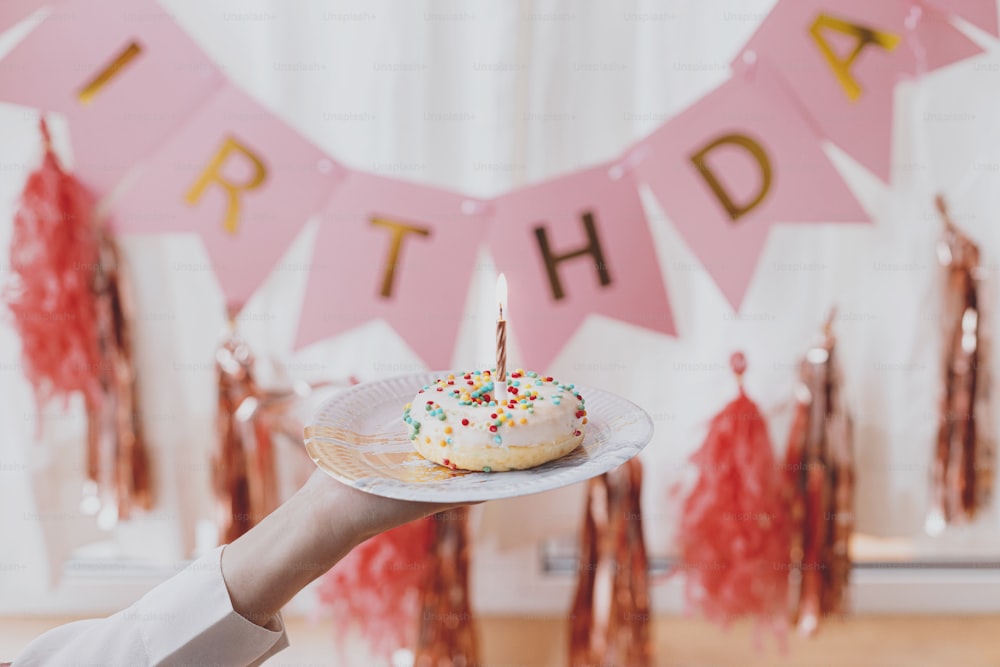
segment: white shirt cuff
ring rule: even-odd
[[[179,663],[245,665],[257,665],[289,645],[280,614],[269,620],[265,628],[235,613],[221,570],[222,546],[207,554],[170,579],[151,591],[124,613],[137,623],[151,664]]]

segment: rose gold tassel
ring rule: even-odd
[[[101,255],[95,283],[102,364],[101,377],[107,398],[105,408],[108,412],[105,418],[110,439],[108,444],[110,457],[108,480],[117,509],[118,519],[128,519],[135,509],[147,510],[152,507],[152,486],[148,457],[137,410],[138,402],[130,323],[134,318],[131,287],[117,244],[111,236],[102,232],[99,239]]]
[[[639,459],[632,459],[615,470],[590,480],[582,535],[578,582],[572,610],[569,657],[571,665],[628,665],[634,667],[648,667],[651,663],[649,616],[648,562],[643,538],[640,505],[642,469]]]
[[[432,560],[430,573],[421,591],[420,613],[417,645],[414,662],[414,667],[471,667],[479,664],[476,635],[471,609],[468,577],[469,547],[467,533],[468,509],[456,509],[432,517]]]
[[[302,426],[293,414],[297,399],[305,398],[315,389],[328,386],[347,386],[358,382],[355,378],[340,382],[296,383],[288,390],[265,390],[255,380],[253,354],[249,346],[235,331],[236,308],[229,308],[229,333],[216,351],[216,370],[218,382],[217,448],[213,456],[213,482],[217,506],[217,518],[222,542],[229,543],[247,531],[280,504],[275,436],[282,435],[294,444],[298,456],[305,456],[301,443]]]
[[[255,382],[253,371],[254,358],[248,345],[235,332],[235,317],[231,314],[230,321],[232,329],[229,335],[222,343],[216,353],[216,367],[219,387],[217,424],[218,446],[213,462],[214,485],[216,494],[221,542],[228,543],[239,537],[275,508],[278,503],[271,432],[266,423],[257,417],[258,397],[262,393]]]
[[[980,259],[978,246],[954,225],[948,215],[944,199],[939,195],[935,201],[946,228],[937,249],[939,260],[946,274],[943,320],[945,324],[944,387],[935,456],[931,471],[931,504],[926,523],[927,533],[938,534],[948,525],[969,522],[987,501],[992,490],[993,474],[993,444],[977,426],[987,422],[981,417],[986,405],[986,358],[981,332],[982,315],[980,311],[979,284]]]
[[[820,343],[808,351],[800,369],[800,383],[797,389],[797,405],[785,458],[786,494],[792,517],[791,565],[798,578],[798,586],[793,592],[799,633],[814,635],[822,616],[844,613],[850,570],[849,540],[854,527],[854,474],[852,424],[841,394],[841,379],[835,356],[835,339],[832,333],[833,312],[831,312]]]

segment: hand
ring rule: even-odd
[[[349,487],[317,470],[297,493],[248,532],[226,547],[222,556],[222,570],[234,609],[246,618],[262,626],[268,625],[281,607],[303,588],[326,571],[364,540],[404,523],[462,505],[413,502],[384,498]]]
[[[320,470],[316,470],[299,493],[308,496],[320,522],[327,521],[332,523],[330,533],[335,533],[346,524],[353,533],[358,536],[358,543],[387,530],[420,518],[465,505],[461,503],[443,504],[400,500],[382,497],[350,487],[335,480]]]

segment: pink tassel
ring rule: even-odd
[[[42,165],[28,176],[15,217],[11,249],[12,281],[5,295],[21,340],[26,375],[34,387],[39,408],[50,398],[61,398],[65,403],[73,393],[81,392],[91,406],[100,406],[102,393],[99,379],[100,357],[98,343],[97,311],[92,279],[99,260],[99,244],[92,217],[95,199],[82,184],[62,169],[52,149],[47,127],[43,118],[40,123],[45,149]]]
[[[394,650],[415,645],[417,638],[417,613],[420,606],[421,591],[432,571],[434,556],[431,551],[433,519],[421,519],[383,533],[364,542],[322,577],[319,587],[320,600],[331,607],[335,618],[334,627],[338,645],[345,646],[351,629],[358,628],[379,657],[388,658]]]
[[[691,459],[700,469],[699,479],[684,503],[679,536],[680,565],[686,576],[686,595],[689,605],[698,608],[710,619],[726,624],[740,617],[750,616],[770,623],[783,638],[787,624],[788,563],[790,523],[782,496],[782,487],[764,417],[744,392],[741,379],[746,365],[742,354],[736,353],[730,362],[740,382],[739,396],[714,417],[704,443]]]
[[[93,215],[96,199],[75,177],[63,170],[53,151],[45,118],[39,122],[45,150],[42,165],[28,177],[15,218],[11,252],[13,279],[4,292],[21,340],[26,374],[34,388],[38,415],[47,401],[58,397],[65,406],[72,394],[82,394],[87,415],[86,494],[96,499],[112,525],[117,518],[128,518],[134,509],[150,509],[152,502],[149,462],[137,414],[137,398],[129,321],[133,315],[129,283],[114,239],[97,225]]]
[[[101,381],[102,363],[94,276],[100,260],[99,242],[93,219],[95,198],[79,181],[63,170],[52,148],[47,126],[43,117],[39,122],[44,144],[43,164],[28,176],[15,217],[11,249],[12,280],[5,291],[5,298],[14,317],[14,325],[21,339],[25,373],[34,388],[39,432],[42,408],[49,399],[58,398],[66,405],[73,394],[82,393],[88,417],[87,456],[87,476],[95,488],[102,482],[100,473],[103,393]]]

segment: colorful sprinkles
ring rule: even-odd
[[[559,391],[552,396],[551,401],[554,405],[561,405],[564,400],[575,401],[575,417],[583,424],[587,423],[585,401],[573,384],[561,384],[551,376],[542,376],[535,372],[518,369],[508,374],[507,399],[498,404],[494,395],[494,378],[489,370],[450,374],[446,377],[424,387],[418,392],[417,405],[422,405],[426,418],[447,421],[447,414],[434,395],[440,393],[456,400],[459,405],[483,409],[483,420],[462,418],[459,425],[453,422],[442,429],[446,437],[438,441],[441,447],[452,446],[455,429],[469,428],[486,429],[493,435],[492,441],[499,446],[503,443],[502,429],[528,425],[535,410],[535,403],[547,400],[540,390],[546,385],[554,385]],[[404,406],[403,420],[410,428],[410,440],[415,440],[420,434],[421,423],[413,414],[413,404],[409,403]],[[434,396],[424,401],[421,395]],[[577,428],[573,435],[581,435],[581,431]],[[444,464],[451,467],[450,462],[446,460]],[[426,442],[431,442],[428,435]]]

